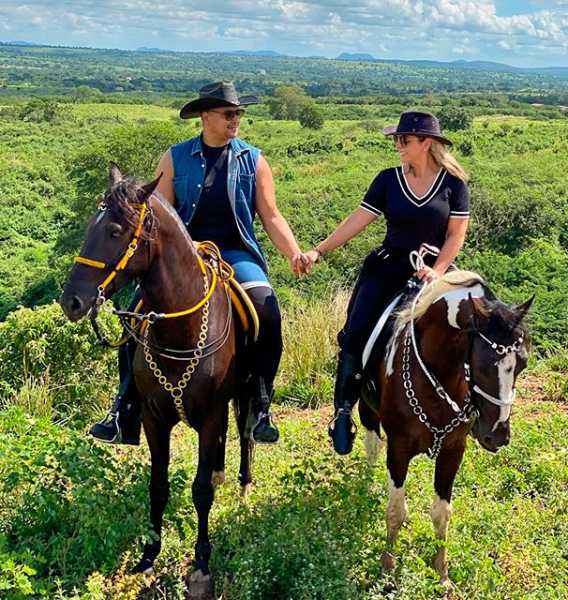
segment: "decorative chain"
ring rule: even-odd
[[[456,416],[447,424],[441,428],[434,426],[429,422],[428,417],[420,404],[415,392],[411,377],[410,364],[411,338],[410,331],[407,330],[403,344],[402,369],[402,379],[406,397],[413,412],[421,423],[433,434],[434,438],[432,445],[427,451],[428,456],[432,459],[437,457],[442,447],[445,437],[454,430],[461,424],[468,422],[475,410],[471,403],[471,394],[468,392],[464,400],[464,406]]]
[[[183,394],[201,360],[207,339],[209,319],[209,300],[202,306],[202,316],[199,337],[193,357],[188,360],[188,366],[179,381],[174,385],[169,381],[157,364],[151,354],[148,339],[149,325],[144,333],[143,342],[144,357],[147,363],[149,368],[163,388],[170,393],[177,411],[180,418],[186,425],[190,426],[183,403]],[[204,290],[207,294],[209,285],[207,274],[205,271],[204,276]]]

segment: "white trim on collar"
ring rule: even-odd
[[[395,169],[398,181],[403,193],[409,201],[413,203],[416,207],[421,207],[428,203],[437,193],[445,177],[447,172],[445,169],[441,168],[438,172],[428,191],[423,196],[418,196],[413,192],[406,179],[402,166]],[[400,176],[402,172],[402,180]]]

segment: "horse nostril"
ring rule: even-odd
[[[76,296],[73,296],[70,301],[68,305],[71,313],[76,313],[82,310],[83,304],[80,298]]]

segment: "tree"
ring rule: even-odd
[[[449,106],[448,108],[443,108],[438,114],[440,123],[442,130],[447,130],[454,131],[468,129],[471,127],[473,120],[471,115],[466,110]]]
[[[299,114],[301,109],[306,103],[310,102],[310,99],[301,87],[293,85],[282,85],[275,88],[273,94],[273,98],[268,101],[269,111],[271,115],[274,119],[285,119],[294,120],[299,118]]]
[[[314,102],[309,102],[300,109],[299,118],[300,125],[305,128],[314,129],[321,129],[324,124],[324,119],[321,111]]]

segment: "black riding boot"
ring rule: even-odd
[[[272,421],[272,415],[270,411],[270,406],[274,393],[271,386],[267,386],[265,381],[262,377],[254,378],[252,383],[253,387],[252,393],[253,411],[256,418],[256,422],[252,430],[252,437],[255,442],[269,444],[276,443],[279,438],[279,431]]]
[[[361,361],[359,357],[348,353],[342,350],[339,354],[334,399],[335,413],[334,418],[330,424],[328,432],[333,441],[333,445],[336,452],[341,455],[349,454],[352,450],[356,431],[356,427],[351,412],[359,397],[361,377]]]
[[[127,373],[124,381],[122,381],[112,406],[104,419],[92,426],[89,433],[98,440],[108,443],[122,444],[139,445],[141,428],[139,400],[131,372]]]

